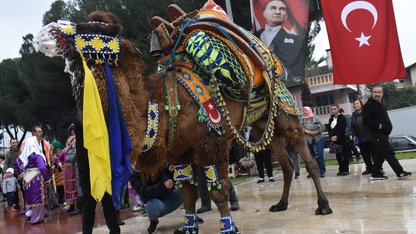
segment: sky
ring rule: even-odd
[[[0,62],[4,59],[20,57],[19,50],[23,42],[22,37],[29,33],[36,34],[42,26],[42,22],[43,14],[50,9],[51,4],[54,0],[10,0],[8,1],[2,1],[2,5],[0,9],[0,22],[4,22],[0,27],[2,33],[0,37]],[[406,67],[416,62],[416,27],[413,26],[416,21],[416,15],[414,10],[416,9],[416,1],[404,0],[393,0],[396,21],[403,59]],[[314,41],[316,45],[315,58],[318,58],[326,54],[326,49],[329,49],[329,44],[325,26]]]

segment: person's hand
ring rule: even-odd
[[[338,137],[337,136],[333,136],[332,135],[331,140],[335,142],[336,140],[337,142]]]
[[[173,188],[174,184],[174,181],[172,179],[168,179],[170,180],[165,181],[165,187],[169,189]]]
[[[382,129],[382,124],[379,124],[379,125],[378,129]]]
[[[174,170],[174,165],[172,164],[170,164],[168,168],[169,171],[173,172]]]

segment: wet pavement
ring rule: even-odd
[[[389,179],[382,181],[369,181],[370,175],[360,175],[365,169],[365,164],[354,164],[350,165],[351,174],[347,176],[336,176],[338,166],[327,166],[326,178],[321,178],[323,190],[334,213],[326,216],[316,215],[317,201],[316,191],[312,180],[306,178],[307,172],[302,167],[300,180],[293,180],[289,200],[289,205],[286,211],[275,213],[269,212],[269,208],[279,201],[282,189],[283,180],[281,172],[275,173],[276,182],[272,183],[267,181],[258,185],[254,179],[235,186],[240,204],[240,210],[232,212],[233,220],[242,233],[256,234],[297,233],[368,233],[387,234],[416,233],[416,174],[404,180],[398,180],[389,165],[385,163],[383,167]],[[49,233],[79,233],[81,229],[81,215],[71,216],[62,208],[51,211],[51,216],[46,219],[46,223],[31,226],[25,218],[14,213],[0,214],[0,226],[9,233],[28,233],[32,234]],[[149,222],[147,218],[142,216],[142,212],[133,212],[131,207],[121,211],[121,217],[127,224],[120,227],[123,234],[146,233]],[[160,219],[157,234],[171,234],[178,228],[182,226],[184,210],[178,210]],[[205,222],[199,225],[199,233],[204,234],[219,233],[219,214],[212,202],[213,210],[199,215]],[[98,204],[94,234],[101,234],[108,233],[102,213],[102,207]],[[399,161],[406,171],[416,172],[416,159]],[[199,201],[196,208],[200,207]],[[132,198],[130,204],[134,204]]]

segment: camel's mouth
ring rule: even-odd
[[[45,26],[39,31],[35,37],[34,44],[36,51],[40,51],[47,56],[51,57],[60,56],[64,56],[67,49],[67,41],[69,37],[75,35],[75,29],[76,25],[68,21],[59,20],[57,23],[53,22]]]

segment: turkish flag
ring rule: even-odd
[[[321,0],[322,7],[330,44],[333,67],[334,84],[367,84],[388,81],[407,76],[402,57],[397,32],[393,9],[392,0],[370,0],[364,1],[342,0]]]

